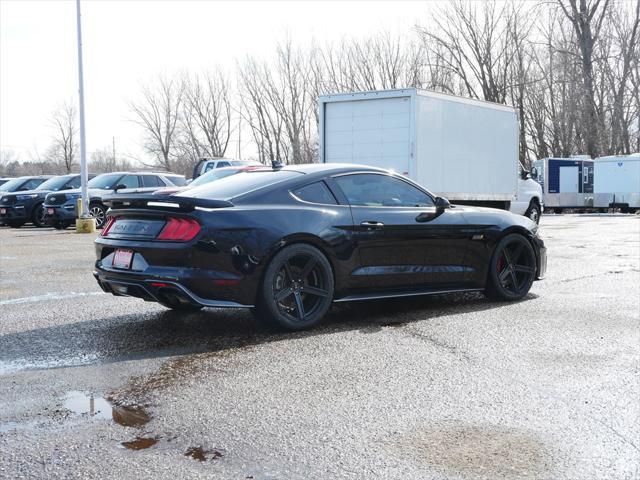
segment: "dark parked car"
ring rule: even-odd
[[[68,175],[56,176],[45,181],[33,190],[3,195],[0,199],[0,221],[3,221],[13,227],[17,228],[31,221],[36,227],[42,227],[46,225],[45,220],[45,211],[43,204],[46,195],[51,192],[56,192],[74,189],[80,186],[80,174],[70,174]]]
[[[13,226],[18,226],[18,221],[15,221],[7,217],[8,208],[11,208],[9,202],[16,199],[8,194],[16,193],[28,195],[34,189],[53,176],[47,175],[42,175],[40,176],[24,176],[11,179],[0,186],[0,224],[7,224]]]
[[[115,172],[98,175],[88,182],[89,200],[89,212],[96,220],[96,227],[101,229],[105,222],[107,208],[103,202],[103,196],[112,194],[150,193],[161,188],[187,185],[184,176],[171,173],[137,172]],[[75,189],[67,192],[53,193],[46,196],[44,204],[46,224],[61,229],[66,228],[74,223],[77,216],[76,209],[77,200],[81,195],[81,189]]]
[[[261,319],[293,331],[317,324],[334,302],[464,291],[483,291],[491,297],[513,301],[525,297],[535,279],[543,277],[546,269],[546,248],[537,233],[539,227],[527,218],[499,210],[450,205],[446,199],[438,197],[405,178],[381,169],[353,165],[317,164],[244,172],[170,196],[124,196],[108,200],[112,206],[108,222],[96,242],[95,275],[102,289],[113,294],[137,297],[179,310],[193,310],[205,307],[251,308]]]

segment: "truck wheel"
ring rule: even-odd
[[[531,200],[530,204],[527,210],[526,209],[525,216],[527,217],[533,221],[537,224],[539,224],[541,212],[540,206],[539,205],[535,200]]]
[[[89,212],[91,216],[95,219],[96,223],[96,228],[99,229],[103,227],[105,223],[106,219],[106,208],[102,204],[96,203],[90,205]]]
[[[41,228],[46,226],[46,209],[44,208],[42,202],[34,208],[32,215],[32,222],[36,227]]]

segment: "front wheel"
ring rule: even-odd
[[[41,228],[46,226],[46,211],[42,203],[37,205],[33,211],[32,218],[33,223],[36,227]]]
[[[538,203],[532,200],[526,212],[525,211],[525,216],[532,220],[533,221],[537,224],[539,224],[541,212],[541,209]]]
[[[294,331],[310,328],[319,322],[330,308],[334,292],[334,280],[330,263],[321,251],[312,246],[304,244],[297,244],[286,247],[278,252],[267,267],[258,295],[256,316],[274,326]]]
[[[103,227],[106,221],[106,215],[107,209],[101,204],[95,203],[97,204],[91,204],[89,210],[90,215],[95,219],[96,224],[96,228],[99,229]]]
[[[523,298],[529,291],[535,278],[537,265],[535,253],[530,243],[522,234],[509,234],[502,239],[495,248],[490,264],[485,292],[489,297],[502,300],[517,300]]]
[[[70,226],[70,223],[68,222],[58,221],[60,222],[57,222],[53,225],[55,229],[60,230],[64,230]]]

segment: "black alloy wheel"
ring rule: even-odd
[[[99,229],[103,227],[106,221],[106,209],[103,205],[95,203],[97,204],[91,204],[89,210],[89,214],[95,219],[96,223],[96,228]]]
[[[488,275],[486,290],[487,295],[493,298],[505,300],[517,300],[523,298],[529,291],[535,278],[537,265],[535,253],[530,243],[522,234],[511,234],[504,237],[497,245],[492,258]]]
[[[334,289],[334,280],[330,263],[321,251],[311,245],[303,244],[296,244],[287,247],[280,251],[272,260],[266,270],[260,290],[257,308],[255,312],[259,318],[265,320],[272,325],[290,330],[300,330],[312,327],[322,319],[330,307],[333,299]]]
[[[33,223],[36,227],[41,228],[46,226],[46,209],[44,208],[42,203],[37,205],[33,211],[32,218]]]

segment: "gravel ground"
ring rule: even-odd
[[[556,215],[543,217],[541,230],[550,254],[547,280],[535,283],[527,299],[516,303],[493,303],[478,293],[362,303],[336,308],[318,329],[297,334],[275,334],[258,327],[247,313],[210,310],[184,316],[136,299],[118,298],[101,293],[91,275],[93,236],[29,228],[0,230],[0,478],[160,478],[283,479],[336,478],[433,479],[638,479],[640,474],[640,217],[625,215]]]

